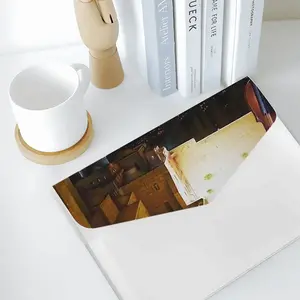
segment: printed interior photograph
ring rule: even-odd
[[[216,197],[218,193],[237,169],[248,157],[253,149],[273,124],[276,118],[276,113],[257,87],[248,77],[235,84],[179,115],[101,159],[72,175],[53,187],[56,191],[74,219],[81,225],[88,228],[96,228],[120,223],[210,204]]]

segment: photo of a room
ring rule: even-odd
[[[268,102],[253,82],[246,78],[183,113],[103,158],[59,183],[54,186],[56,191],[76,221],[83,226],[95,228],[153,216],[180,210],[206,205],[213,201],[220,190],[230,177],[249,155],[251,151],[272,125],[276,118],[276,114]]]

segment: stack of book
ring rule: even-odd
[[[140,15],[143,19],[140,25],[142,33],[142,45],[138,56],[141,70],[153,91],[162,96],[167,96],[177,91],[184,97],[191,97],[220,88],[222,84],[226,86],[230,85],[242,78],[251,75],[255,70],[257,63],[263,13],[264,0],[136,0],[139,4],[142,11]]]

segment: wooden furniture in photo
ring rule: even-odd
[[[143,218],[149,217],[150,215],[147,209],[143,203],[142,201],[137,201],[127,206],[122,210],[117,219],[117,223],[119,223],[128,221],[135,220]]]
[[[85,227],[91,227],[91,226],[87,218],[88,215],[89,217],[89,212],[85,204],[82,200],[78,192],[74,186],[73,185],[70,179],[65,179],[59,183],[54,186],[54,188],[69,211],[75,220],[81,225]]]
[[[134,192],[133,191],[130,195],[129,200],[127,205],[133,204],[134,203],[138,201],[138,200]]]
[[[179,210],[181,206],[177,199],[174,192],[178,192],[176,188],[173,190],[169,184],[169,178],[172,183],[170,175],[164,165],[161,166],[151,171],[126,185],[121,187],[120,189],[122,193],[126,194],[134,192],[134,193],[138,200],[141,200],[151,215],[166,213],[170,210],[165,207],[165,202],[168,202],[170,207],[172,207],[172,210]]]
[[[116,221],[119,214],[119,211],[116,205],[112,199],[110,195],[107,195],[103,201],[101,202],[99,207],[104,214],[110,224],[114,224]]]

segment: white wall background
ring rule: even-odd
[[[74,43],[80,41],[79,36],[77,31],[75,19],[73,11],[73,0],[0,0],[0,54],[15,51],[22,51],[34,48],[42,48],[64,44]]]
[[[35,48],[43,48],[51,46],[56,46],[64,44],[76,43],[80,41],[76,26],[73,10],[73,0],[1,0],[0,11],[0,54],[18,51],[24,51]],[[265,0],[266,4],[265,15],[265,19],[300,18],[300,0]],[[125,2],[131,2],[127,0],[114,0],[117,6],[122,6],[125,10]]]
[[[272,20],[291,19],[300,19],[300,0],[265,0],[265,12],[264,16],[265,20]]]

